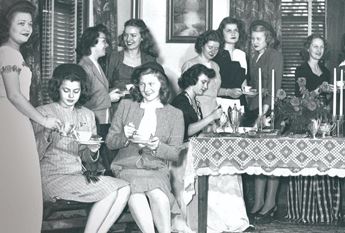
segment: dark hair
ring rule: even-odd
[[[135,87],[131,89],[131,95],[133,100],[139,102],[143,101],[143,97],[140,91],[139,86],[140,78],[144,75],[150,74],[154,74],[157,77],[161,84],[161,87],[159,92],[160,96],[160,100],[163,105],[167,104],[171,93],[170,88],[169,82],[168,78],[165,73],[163,67],[159,64],[155,62],[148,62],[136,68],[135,69],[132,74],[131,79],[131,80]]]
[[[207,68],[205,65],[201,64],[195,64],[185,71],[182,75],[178,80],[178,84],[180,88],[184,90],[190,86],[191,86],[195,85],[198,81],[200,75],[202,74],[206,75],[210,79],[215,77],[216,75],[215,71],[212,69]]]
[[[85,71],[80,65],[74,64],[61,64],[55,68],[53,72],[52,79],[49,80],[49,90],[48,90],[50,98],[55,102],[58,102],[60,99],[59,89],[62,84],[64,80],[75,81],[80,82],[81,90],[80,98],[79,99],[75,105],[76,107],[80,107],[86,103],[90,98],[89,94],[88,93],[89,88],[88,85],[86,78],[87,75]]]
[[[311,35],[307,37],[303,45],[303,47],[300,53],[301,56],[304,61],[308,61],[310,57],[308,50],[309,49],[311,44],[314,39],[321,39],[323,41],[324,45],[324,51],[323,55],[321,59],[323,60],[326,56],[328,54],[327,43],[325,39],[321,35],[317,34],[311,34]]]
[[[208,30],[198,36],[195,42],[195,51],[199,54],[203,53],[202,52],[202,47],[207,43],[210,41],[214,41],[219,42],[220,46],[219,47],[220,50],[223,46],[223,41],[219,35],[217,31],[213,30]]]
[[[6,9],[2,9],[0,17],[0,45],[7,41],[9,38],[9,32],[11,24],[12,19],[13,21],[14,14],[19,12],[24,13],[29,13],[31,16],[33,20],[34,18],[36,8],[35,7],[31,2],[27,1],[17,1]]]
[[[250,29],[250,33],[255,32],[264,32],[266,41],[268,47],[275,48],[277,48],[280,42],[279,41],[277,38],[277,35],[272,25],[265,21],[261,20],[256,20],[251,24]]]
[[[104,33],[106,37],[106,39],[109,45],[109,33],[106,27],[102,24],[95,25],[97,26],[87,28],[83,33],[79,42],[76,50],[79,56],[89,56],[91,53],[91,47],[95,46],[98,42],[98,38],[100,34],[100,33]]]
[[[221,22],[217,30],[221,39],[222,39],[223,43],[225,43],[223,33],[224,28],[229,24],[234,24],[237,26],[239,33],[239,37],[238,41],[235,45],[236,48],[238,48],[242,46],[246,40],[245,26],[243,22],[241,20],[229,17],[225,17]]]
[[[126,27],[131,26],[138,28],[141,36],[142,40],[140,44],[140,51],[150,55],[154,57],[158,57],[159,54],[157,46],[153,36],[143,20],[139,19],[131,19],[127,21],[126,21],[124,25],[124,30],[122,34],[118,37],[118,45],[126,49],[126,45],[124,39],[125,31]]]

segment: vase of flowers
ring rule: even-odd
[[[280,129],[282,134],[289,132],[296,133],[294,134],[302,133],[306,133],[308,130],[308,126],[311,122],[312,119],[319,119],[328,122],[331,118],[326,96],[321,93],[326,93],[330,91],[330,87],[327,82],[322,83],[317,91],[313,91],[309,92],[305,87],[306,83],[306,78],[298,78],[297,82],[300,88],[301,96],[298,97],[294,96],[287,96],[286,92],[282,89],[278,90],[276,95],[275,110],[275,127]]]

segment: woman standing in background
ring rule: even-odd
[[[104,139],[106,138],[110,125],[111,119],[110,107],[112,102],[118,102],[122,96],[117,88],[109,92],[109,83],[98,60],[106,55],[106,49],[108,46],[107,40],[108,30],[104,25],[100,24],[99,25],[87,28],[83,33],[77,49],[78,54],[82,56],[79,64],[86,72],[87,76],[86,76],[89,87],[90,99],[86,102],[84,106],[93,111],[95,114],[97,125],[97,134]],[[100,149],[100,154],[103,165],[107,172],[107,174],[110,173],[110,164],[114,156],[111,153],[103,144]]]
[[[42,221],[42,198],[41,179],[39,163],[39,158],[36,147],[35,140],[31,124],[29,119],[49,129],[59,129],[62,123],[56,118],[41,114],[28,102],[31,80],[31,72],[29,68],[26,64],[19,50],[22,45],[27,42],[32,33],[32,27],[35,8],[29,1],[20,1],[1,12],[0,27],[0,107],[1,114],[0,129],[0,147],[2,151],[0,157],[0,164],[3,165],[0,171],[1,194],[0,203],[0,224],[2,232],[20,232],[35,233],[40,232]]]
[[[272,75],[272,69],[275,73],[275,92],[281,87],[281,83],[283,72],[283,55],[275,49],[279,42],[276,37],[276,34],[272,26],[266,22],[261,20],[257,20],[252,23],[250,29],[252,46],[255,52],[255,53],[250,62],[250,84],[258,90],[259,68],[261,68],[262,84],[263,93],[267,93],[263,95],[262,104],[262,117],[258,113],[259,103],[258,96],[247,98],[248,102],[247,123],[251,126],[259,126],[263,120],[265,115],[269,113],[271,104],[272,106],[270,93],[272,89],[271,85]],[[250,212],[250,214],[255,216],[255,221],[258,223],[266,223],[270,221],[276,210],[276,195],[279,183],[279,178],[277,177],[260,175],[255,177],[255,193],[254,204]]]
[[[119,37],[119,46],[123,48],[119,53],[116,48],[111,55],[108,61],[107,70],[107,77],[110,82],[112,87],[120,88],[118,89],[122,90],[126,90],[126,85],[131,84],[131,76],[134,69],[139,66],[148,62],[155,61],[159,55],[158,52],[157,46],[152,35],[150,31],[143,20],[139,19],[131,19],[126,21],[124,25],[124,29],[123,33]],[[114,111],[117,109],[115,107]]]
[[[220,48],[219,52],[213,60],[217,63],[220,69],[221,81],[222,79],[221,86],[223,88],[228,88],[231,94],[226,98],[236,99],[240,98],[241,104],[246,107],[246,100],[244,95],[242,95],[242,90],[244,86],[247,86],[246,73],[247,75],[247,63],[246,56],[245,52],[239,49],[239,46],[244,43],[245,39],[245,29],[242,21],[232,18],[226,16],[221,22],[217,30],[224,43],[224,48]]]
[[[290,177],[288,189],[288,209],[287,218],[293,221],[305,223],[337,223],[341,218],[341,198],[340,181],[338,177],[320,176],[300,176],[298,177]],[[305,61],[301,66],[297,67],[295,74],[296,83],[298,79],[302,77],[306,79],[306,89],[318,95],[320,94],[319,87],[324,82],[330,82],[330,71],[322,64],[321,60],[323,59],[326,49],[326,42],[324,38],[319,35],[313,34],[306,38],[301,55]],[[300,90],[298,84],[296,84],[295,94],[297,96],[301,96]]]

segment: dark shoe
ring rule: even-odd
[[[272,222],[274,214],[277,210],[277,206],[273,206],[270,210],[263,214],[258,213],[255,217],[254,223],[255,222],[257,224],[267,224],[271,222]]]

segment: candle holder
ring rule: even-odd
[[[333,116],[333,121],[336,125],[335,126],[335,130],[333,132],[332,136],[341,137],[345,136],[344,135],[344,128],[343,130],[344,124],[343,125],[344,121],[344,117],[339,115],[337,116]]]

